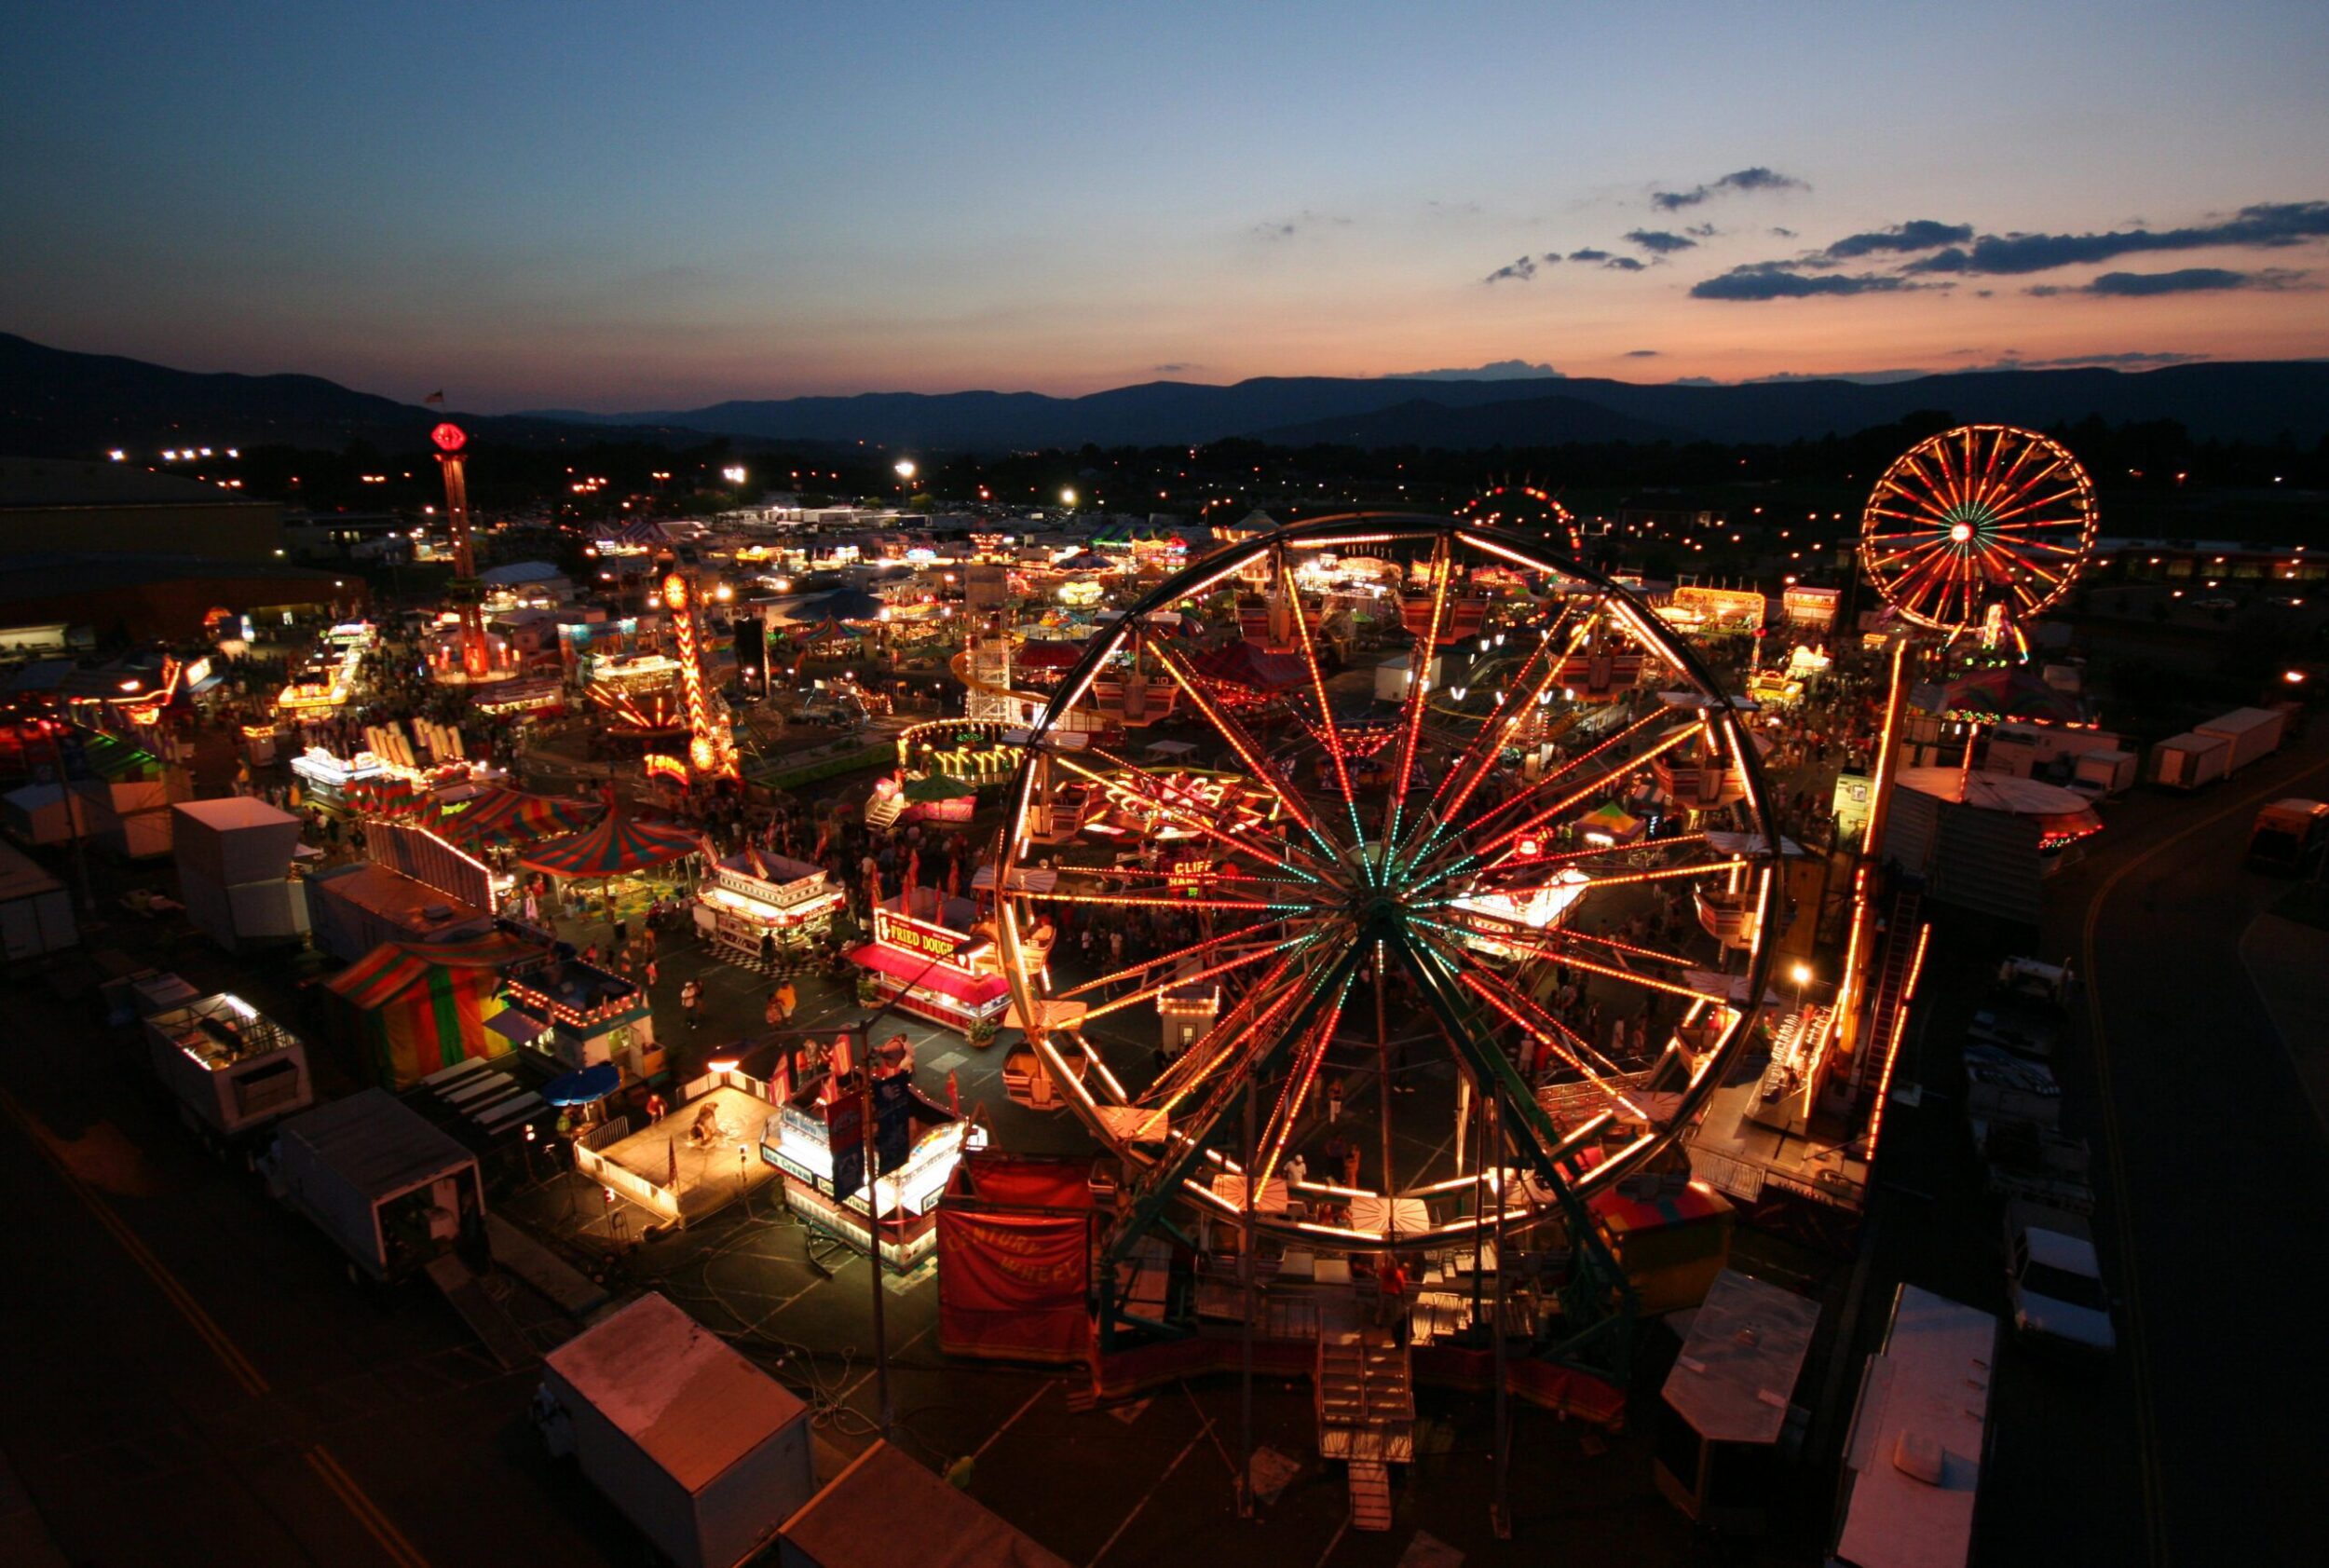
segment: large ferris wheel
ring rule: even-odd
[[[2003,425],[1970,425],[1951,429],[1919,443],[1893,462],[1874,484],[1863,515],[1859,555],[1875,589],[1902,617],[1916,625],[1952,634],[2035,620],[2065,594],[2091,550],[2098,523],[2093,486],[2085,470],[2065,448],[2043,434]]]
[[[1412,1251],[1478,1232],[1447,1196],[1487,1193],[1499,1234],[1555,1218],[1666,1152],[1743,1053],[1765,991],[1777,917],[1777,825],[1739,710],[1652,611],[1598,572],[1493,526],[1408,514],[1356,514],[1286,527],[1208,556],[1157,587],[1093,641],[1033,729],[1010,798],[996,875],[999,944],[1018,1021],[1072,1110],[1122,1165],[1128,1227],[1180,1204],[1305,1244]],[[1456,1161],[1398,1169],[1391,1132],[1415,1101],[1391,1098],[1385,984],[1421,1001],[1425,1058],[1452,1059],[1465,1100],[1493,1116],[1493,1139],[1455,1133]],[[1139,762],[1063,721],[1101,678],[1169,680],[1198,720],[1218,769]],[[1380,1120],[1383,1157],[1364,1179],[1292,1179],[1289,1155],[1353,1063],[1379,1065],[1386,1091],[1348,1121]],[[1378,671],[1340,671],[1318,632],[1348,593],[1355,556],[1378,594],[1396,594],[1411,644],[1401,692],[1377,700]],[[1191,937],[1176,949],[1076,982],[1052,973],[1052,923],[1072,908],[1097,919],[1172,918]],[[1221,679],[1225,661],[1188,635],[1181,612],[1232,591],[1269,603],[1276,680]],[[1166,1062],[1110,1053],[1087,1031],[1103,1016],[1196,993],[1216,998],[1207,1025]],[[1093,800],[1157,853],[1078,837]]]

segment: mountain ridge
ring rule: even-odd
[[[721,436],[752,441],[981,451],[1201,443],[1239,437],[1278,443],[1475,448],[1616,442],[1756,443],[1845,435],[1935,409],[1965,420],[2052,427],[2096,416],[2113,424],[2174,419],[2199,439],[2317,442],[2329,434],[2329,361],[2256,361],[2187,364],[2133,373],[2107,367],[1960,372],[1876,383],[1818,378],[1717,388],[1553,375],[1466,380],[1266,376],[1223,385],[1159,379],[1069,398],[1030,391],[886,392],[723,402],[700,408],[600,415],[567,409],[458,417],[474,434],[523,446],[632,440],[673,446]],[[175,430],[203,442],[340,447],[356,439],[401,449],[414,446],[443,414],[306,375],[186,372],[122,356],[77,353],[0,332],[0,450],[59,456],[144,442]]]

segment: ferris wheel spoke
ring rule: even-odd
[[[1400,727],[1402,734],[1397,763],[1385,805],[1382,841],[1386,859],[1398,841],[1405,793],[1410,784],[1425,701],[1430,685],[1429,673],[1437,658],[1450,586],[1454,575],[1453,550],[1444,536],[1436,545],[1432,557],[1434,587],[1431,609],[1423,636],[1411,640],[1409,660],[1409,686]]]
[[[2048,496],[2021,501],[2017,504],[1996,510],[1986,525],[1993,530],[2007,526],[2010,520],[2077,497],[2080,491],[2075,485]],[[2071,525],[2067,520],[2039,524],[2036,525],[2050,527]]]
[[[1144,980],[1135,990],[1090,1007],[1084,1015],[1086,1022],[1160,997],[1167,991],[1184,987],[1200,985],[1304,945],[1311,935],[1307,929],[1273,945],[1259,948],[1186,975],[1169,972],[1161,979]],[[1135,972],[1129,969],[1108,978],[1110,982],[1129,977]]]
[[[1349,775],[1345,751],[1307,623],[1307,620],[1287,555],[1281,551],[1278,557],[1280,583],[1289,601],[1296,634],[1318,708],[1326,745],[1349,819],[1354,846],[1364,842],[1364,832],[1359,821],[1355,792]]]
[[[1314,883],[1322,881],[1314,873],[1327,868],[1283,839],[1265,839],[1225,833],[1198,808],[1199,803],[1177,798],[1181,793],[1164,780],[1110,754],[1095,749],[1094,755],[1152,786],[1157,793],[1151,796],[1132,789],[1122,781],[1083,766],[1061,753],[1053,753],[1052,761],[1073,774],[1099,786],[1105,793],[1170,815],[1177,824],[1261,864]],[[1273,846],[1283,850],[1283,857],[1269,853]]]
[[[1196,1091],[1219,1079],[1233,1078],[1267,1025],[1299,998],[1304,948],[1286,956],[1192,1044],[1177,1057],[1139,1098],[1139,1104],[1169,1117]]]
[[[1405,860],[1410,866],[1423,862],[1450,831],[1450,825],[1458,820],[1503,749],[1502,736],[1526,718],[1592,630],[1590,620],[1582,620],[1558,657],[1552,657],[1535,682],[1511,705],[1510,716],[1499,730],[1494,718],[1505,714],[1503,705],[1475,739],[1474,744],[1493,739],[1493,743],[1479,747],[1476,758],[1468,749],[1463,761],[1449,770],[1428,810],[1437,814],[1429,835]],[[1464,782],[1444,811],[1439,810],[1441,791],[1461,770],[1464,772]],[[1550,653],[1550,639],[1541,642],[1539,653]]]
[[[1245,762],[1254,777],[1278,797],[1284,810],[1309,834],[1330,863],[1340,860],[1340,852],[1321,830],[1304,798],[1278,771],[1240,724],[1210,696],[1179,654],[1157,643],[1150,650]]]
[[[1586,944],[1601,949],[1664,963],[1686,970],[1697,966],[1687,957],[1579,930],[1573,920],[1555,926],[1537,926],[1469,905],[1443,906],[1452,911],[1457,920],[1477,926],[1485,922],[1540,944],[1548,940]],[[1499,888],[1490,892],[1530,891]],[[1497,934],[1482,933],[1500,941]]]
[[[1296,1053],[1296,1061],[1260,1140],[1262,1153],[1252,1177],[1258,1190],[1265,1189],[1295,1128],[1329,1049],[1356,974],[1355,964],[1346,967],[1333,1001],[1314,1024]],[[1385,1185],[1389,1187],[1390,1178],[1386,1171]]]
[[[1144,979],[1151,972],[1205,955],[1253,945],[1259,940],[1266,945],[1268,938],[1257,938],[1252,929],[1242,927],[1130,965],[1123,969],[1052,993],[1053,1000],[1069,1000],[1137,977]]]
[[[1643,750],[1634,753],[1515,826],[1503,831],[1478,847],[1474,855],[1479,859],[1516,842],[1521,836],[1572,809],[1608,785],[1698,735],[1701,726],[1691,724],[1680,727]]]
[[[1548,947],[1541,939],[1544,934],[1535,932],[1536,941],[1524,941],[1517,936],[1491,938],[1523,957],[1550,960],[1608,978],[1629,983],[1648,989],[1709,1002],[1723,1002],[1726,999],[1684,984],[1665,980],[1587,957],[1573,948]],[[1419,916],[1410,919],[1429,929],[1445,932],[1457,941],[1463,940],[1463,928],[1445,921]]]
[[[1573,757],[1567,758],[1557,768],[1540,777],[1534,789],[1515,795],[1491,808],[1471,825],[1471,832],[1476,833],[1491,825],[1505,812],[1525,804],[1534,798],[1537,791],[1550,786],[1580,767],[1624,743],[1652,725],[1672,720],[1672,711],[1660,707]],[[1614,770],[1600,776],[1605,780],[1627,770]]]
[[[1499,975],[1464,966],[1456,971],[1457,980],[1519,1028],[1532,1042],[1547,1047],[1612,1104],[1627,1110],[1635,1119],[1647,1124],[1651,1119],[1645,1109],[1608,1078],[1622,1076],[1625,1070],[1600,1054],[1581,1036]],[[1599,1062],[1598,1070],[1587,1057]]]

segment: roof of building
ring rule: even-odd
[[[779,1429],[808,1413],[802,1400],[661,1294],[649,1292],[567,1342],[546,1357],[547,1365],[577,1393],[634,1442],[647,1457],[693,1494],[701,1492]]]
[[[384,1090],[372,1088],[299,1114],[282,1125],[279,1135],[306,1144],[321,1162],[357,1191],[375,1200],[398,1195],[447,1172],[474,1165],[474,1156],[453,1139]]]
[[[44,599],[183,580],[278,580],[312,589],[310,598],[330,599],[347,584],[361,592],[361,579],[334,578],[331,573],[270,562],[116,552],[37,552],[0,556],[0,602]]]
[[[1664,1385],[1663,1399],[1709,1441],[1770,1444],[1777,1439],[1820,1313],[1818,1302],[1728,1269],[1720,1274],[1695,1318],[1682,1354]]]
[[[197,481],[189,475],[157,470],[124,462],[0,457],[0,510],[48,510],[75,507],[175,506],[221,506],[276,507],[275,502],[238,494],[214,483]]]

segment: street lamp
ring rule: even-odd
[[[1801,1013],[1804,1003],[1804,991],[1814,975],[1808,964],[1799,961],[1791,965],[1791,975],[1797,991],[1797,1011]]]
[[[1078,498],[1077,492],[1071,487],[1064,487],[1059,494],[1063,506],[1072,509],[1078,504]]]

